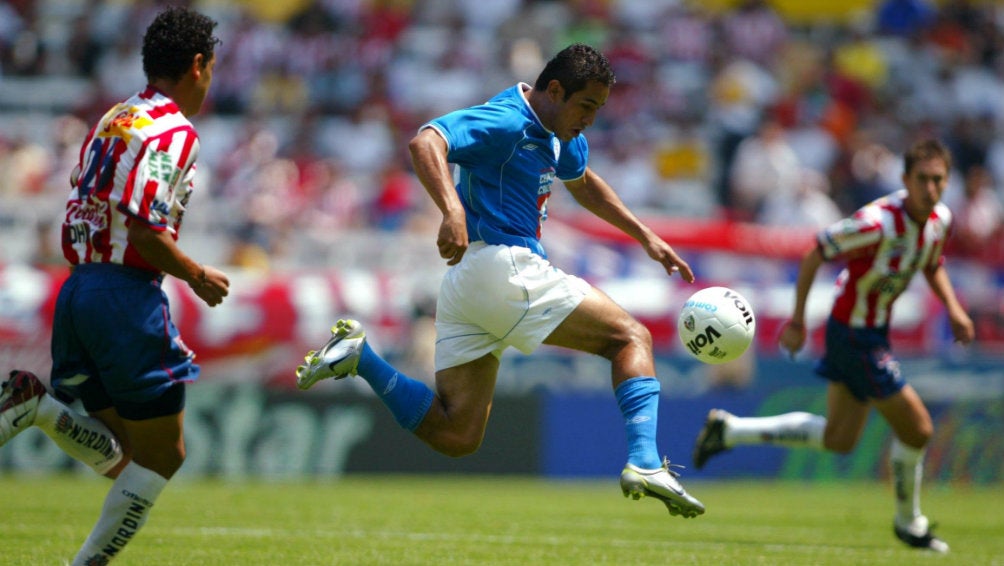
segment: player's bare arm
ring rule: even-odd
[[[970,344],[975,338],[974,324],[966,311],[957,298],[952,284],[944,265],[940,265],[931,270],[924,270],[924,274],[932,291],[945,306],[947,311],[955,340],[962,344]]]
[[[639,242],[650,257],[663,265],[667,273],[671,275],[675,272],[679,272],[682,278],[690,284],[695,278],[690,266],[674,251],[672,247],[657,235],[630,211],[610,185],[588,166],[583,177],[564,183],[577,202],[596,216],[616,227]]]
[[[807,335],[805,323],[805,308],[810,290],[819,268],[824,262],[823,256],[817,246],[803,256],[796,284],[796,295],[794,308],[791,317],[783,326],[778,340],[781,347],[794,356],[804,345]]]
[[[447,143],[433,128],[426,128],[419,132],[409,143],[409,148],[415,173],[418,178],[443,215],[437,239],[437,247],[441,256],[451,265],[459,263],[469,244],[466,227],[466,216],[461,202],[455,190],[447,159]]]
[[[166,230],[155,230],[140,222],[132,222],[129,227],[128,238],[130,242],[147,262],[164,272],[188,283],[198,297],[211,307],[220,304],[229,293],[229,279],[223,272],[211,266],[200,264],[188,256],[178,247],[171,234]]]

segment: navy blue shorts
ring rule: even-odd
[[[59,292],[55,307],[51,350],[53,361],[51,381],[57,396],[63,400],[80,399],[89,412],[115,407],[120,416],[134,421],[179,413],[184,408],[184,383],[197,380],[200,368],[193,363],[194,353],[184,345],[170,317],[168,299],[161,287],[161,279],[156,273],[114,264],[85,264],[76,267]]]
[[[852,328],[831,318],[827,322],[825,338],[825,353],[816,366],[816,373],[828,380],[845,384],[856,398],[861,401],[872,399],[885,399],[901,390],[905,384],[900,374],[899,363],[891,353],[887,327],[879,328]]]

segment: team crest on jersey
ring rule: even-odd
[[[97,133],[97,137],[102,138],[118,137],[124,140],[128,143],[132,136],[131,132],[137,130],[141,129],[153,123],[153,120],[148,117],[136,114],[140,110],[136,107],[130,107],[129,109],[120,111],[106,123],[105,127],[100,129]]]
[[[551,140],[552,144],[552,149],[554,156],[555,160],[558,161],[560,157],[561,149],[560,140],[556,136],[552,136]]]

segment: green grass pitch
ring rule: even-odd
[[[662,504],[654,500],[632,501],[621,496],[615,475],[607,481],[568,481],[486,476],[350,476],[302,481],[226,481],[179,478],[170,484],[158,502],[146,527],[113,564],[124,566],[193,565],[614,565],[799,565],[1004,564],[1004,491],[999,486],[927,485],[924,494],[924,513],[941,524],[937,532],[953,547],[949,556],[932,555],[907,548],[892,537],[892,487],[882,483],[703,482],[684,478],[690,491],[704,501],[709,511],[700,518],[685,520],[669,516]],[[58,564],[71,558],[93,525],[109,483],[105,479],[76,476],[31,477],[0,475],[0,529],[3,545],[0,563],[8,566]]]

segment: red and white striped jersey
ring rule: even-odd
[[[942,253],[950,228],[951,214],[946,205],[939,203],[923,225],[911,220],[903,206],[908,192],[904,189],[879,199],[861,208],[850,217],[840,221],[821,231],[817,237],[820,251],[827,261],[840,260],[848,262],[836,280],[836,297],[831,314],[835,319],[853,327],[882,327],[888,325],[893,302],[906,289],[917,270],[935,268],[944,261]]]
[[[156,230],[168,230],[177,239],[185,208],[191,195],[199,144],[197,132],[172,99],[152,86],[110,109],[88,134],[81,148],[79,162],[71,174],[71,187],[62,228],[62,247],[65,258],[73,265],[85,263],[114,263],[155,271],[160,271],[145,261],[127,241],[128,224],[132,222],[144,222]]]

